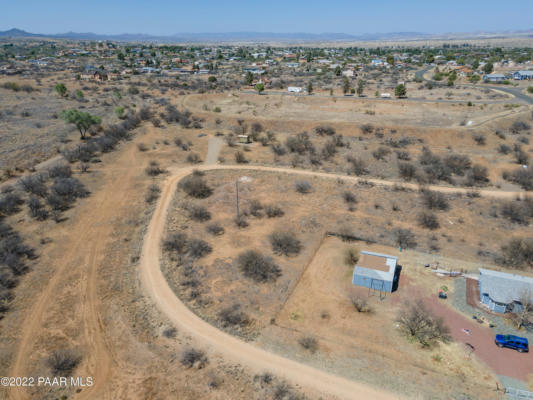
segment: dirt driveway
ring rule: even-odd
[[[501,349],[496,346],[494,342],[494,336],[498,331],[494,331],[485,324],[481,325],[473,320],[463,316],[435,297],[425,299],[426,305],[438,315],[443,318],[450,329],[453,339],[459,342],[471,344],[474,348],[473,354],[488,365],[495,373],[521,380],[526,381],[529,374],[533,374],[533,353],[520,353],[511,349]],[[465,333],[462,329],[469,330],[469,334]]]

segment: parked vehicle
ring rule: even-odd
[[[506,347],[517,350],[519,352],[527,352],[529,351],[527,338],[511,335],[501,335],[499,334],[495,336],[495,344],[501,348]]]

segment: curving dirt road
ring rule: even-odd
[[[195,169],[206,170],[226,169],[231,170],[252,170],[340,179],[357,183],[361,178],[310,171],[261,166],[238,166],[204,165],[199,167],[174,168],[164,185],[161,197],[151,220],[145,237],[139,266],[141,281],[146,292],[156,305],[172,322],[180,330],[188,333],[204,345],[221,354],[227,359],[244,365],[258,372],[271,371],[305,387],[314,389],[324,394],[337,396],[341,398],[357,398],[386,399],[399,398],[400,396],[377,389],[328,373],[269,352],[242,341],[217,329],[194,314],[174,293],[169,286],[160,268],[160,245],[165,227],[168,210],[179,181]],[[512,197],[524,192],[505,192],[490,190],[481,190],[480,195],[505,198]],[[451,193],[461,192],[466,193],[468,189],[436,186],[431,186],[431,189]],[[395,182],[372,179],[365,180],[380,185],[393,186]],[[418,185],[405,183],[406,187],[417,189]],[[216,158],[211,151],[210,164]]]
[[[67,273],[73,269],[80,273],[83,284],[79,289],[81,309],[76,318],[83,326],[83,344],[89,349],[87,358],[82,367],[87,374],[94,377],[95,385],[77,394],[75,398],[109,398],[106,388],[117,362],[111,346],[107,343],[105,329],[101,317],[97,286],[98,280],[98,268],[103,262],[101,256],[103,247],[113,239],[113,224],[108,222],[123,214],[127,208],[127,199],[124,194],[134,183],[135,171],[139,167],[134,144],[129,144],[120,155],[112,167],[103,170],[108,177],[106,185],[91,196],[85,205],[80,205],[79,216],[69,230],[69,240],[58,242],[63,256],[56,261],[53,275],[46,284],[22,323],[23,331],[10,372],[10,376],[22,376],[27,374],[39,338],[46,323],[46,312],[50,305],[56,303]],[[260,372],[269,370],[308,387],[343,398],[355,398],[390,399],[396,396],[346,379],[341,378],[254,347],[222,332],[200,319],[179,300],[168,286],[159,267],[159,257],[161,236],[165,226],[167,210],[179,180],[192,172],[194,168],[205,170],[222,169],[251,170],[344,180],[353,183],[364,180],[378,185],[393,186],[399,182],[326,173],[275,167],[240,165],[229,166],[215,165],[221,144],[220,138],[211,138],[205,165],[171,169],[145,238],[140,266],[140,272],[145,290],[166,315],[182,330],[188,332],[200,341],[225,356]],[[482,196],[501,198],[513,198],[525,192],[504,192],[496,190],[480,190]],[[467,193],[469,189],[438,186],[429,186],[434,190],[449,193]],[[11,399],[26,399],[30,395],[22,388],[14,388],[9,394]],[[418,184],[406,183],[404,187],[418,190]]]
[[[225,358],[241,364],[257,372],[270,371],[304,387],[311,388],[328,395],[333,395],[345,399],[351,398],[382,400],[402,398],[396,395],[319,370],[261,349],[219,330],[194,314],[174,293],[169,286],[160,268],[159,258],[161,241],[166,222],[167,212],[179,181],[192,172],[193,167],[176,170],[166,182],[159,201],[148,228],[144,241],[140,263],[140,271],[141,281],[147,293],[159,308],[181,332],[186,332],[192,336],[202,345],[207,346],[218,353],[222,354]]]

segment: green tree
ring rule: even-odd
[[[492,63],[491,62],[487,62],[483,67],[483,72],[484,70],[485,74],[491,74],[493,71],[494,67]]]
[[[392,54],[388,54],[386,58],[386,62],[390,65],[394,65],[394,56]]]
[[[63,110],[60,117],[68,123],[75,125],[78,130],[79,130],[81,139],[84,140],[87,130],[92,126],[101,123],[101,118],[97,116],[92,115],[87,112],[82,112],[73,108],[68,110]]]
[[[251,85],[254,79],[252,72],[248,71],[245,76],[245,81],[246,85]]]
[[[80,90],[78,89],[75,93],[75,97],[80,100],[84,98],[84,94],[83,94],[82,90]]]
[[[479,61],[480,60],[476,59],[475,60],[472,64],[472,68],[475,70],[477,70],[479,66]]]
[[[117,56],[117,57],[120,61],[124,61],[125,59],[125,55],[121,52],[119,52]]]
[[[350,82],[348,78],[346,77],[344,77],[343,84],[343,92],[345,96],[350,90]]]
[[[481,79],[479,75],[472,75],[470,78],[470,82],[472,83],[476,83],[480,81],[480,79]]]
[[[124,119],[125,115],[125,108],[122,106],[118,106],[120,107],[116,107],[114,110],[115,113],[119,119]]]
[[[309,81],[307,85],[307,89],[308,95],[311,95],[313,91],[313,86],[311,81]]]
[[[67,92],[67,88],[64,83],[59,83],[54,86],[54,90],[62,97],[66,97],[65,96]]]
[[[255,85],[254,88],[257,92],[259,94],[261,94],[264,90],[265,88],[263,83],[259,83]]]
[[[341,70],[340,66],[337,65],[334,70],[334,74],[337,76],[340,76],[341,74]]]
[[[400,84],[395,87],[395,96],[399,98],[405,97],[407,93],[406,87],[402,84]]]
[[[358,80],[357,89],[357,94],[360,98],[361,97],[363,96],[364,88],[364,81],[361,79]]]

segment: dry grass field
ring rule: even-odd
[[[402,334],[396,319],[405,302],[419,297],[438,315],[467,318],[449,305],[434,302],[436,293],[444,283],[454,295],[454,281],[438,277],[423,265],[430,262],[474,273],[480,265],[501,268],[502,245],[512,237],[530,237],[531,203],[520,185],[504,179],[501,173],[521,168],[516,157],[531,158],[531,106],[512,106],[513,100],[495,93],[457,91],[451,101],[480,97],[472,107],[460,101],[431,102],[429,98],[447,97],[442,92],[411,94],[426,101],[260,95],[238,92],[195,94],[162,93],[155,81],[141,88],[141,94],[130,94],[126,83],[86,84],[59,76],[31,84],[38,90],[27,93],[0,88],[0,169],[10,170],[2,194],[17,193],[22,200],[2,220],[16,229],[36,254],[27,260],[28,272],[17,277],[9,310],[0,321],[0,368],[13,376],[49,376],[57,372],[57,359],[66,354],[73,365],[67,373],[95,378],[95,385],[87,388],[41,387],[0,389],[0,398],[144,399],[148,398],[213,399],[261,399],[336,398],[325,389],[286,380],[282,371],[262,369],[260,360],[253,366],[223,357],[220,350],[173,323],[142,280],[144,240],[154,218],[160,218],[165,206],[156,200],[176,175],[187,174],[172,194],[161,243],[156,243],[164,276],[176,296],[202,320],[254,346],[364,385],[410,398],[502,398],[494,389],[501,373],[490,359],[469,354],[452,324],[451,341],[424,347]],[[85,171],[80,161],[72,161],[71,173],[88,191],[62,210],[58,218],[36,219],[29,208],[31,199],[17,179],[33,172],[35,165],[80,145],[78,132],[55,115],[65,108],[80,108],[103,117],[103,125],[120,123],[111,94],[118,88],[123,96],[117,103],[132,112],[148,105],[159,122],[144,118],[109,152],[95,150]],[[398,255],[402,271],[398,290],[382,299],[350,285],[353,261],[346,262],[347,251],[359,252],[366,249]],[[189,110],[197,126],[180,127],[162,99],[181,110]],[[469,159],[462,171],[433,176],[435,165],[449,167],[457,154]],[[51,87],[64,80],[70,92],[81,89],[85,100],[60,99]],[[246,255],[267,265],[270,274],[258,276],[245,268]],[[186,193],[186,180],[202,180],[208,187],[196,197]],[[253,133],[257,140],[250,144],[234,144],[237,133]],[[367,299],[371,312],[358,312],[352,303],[354,297]],[[411,163],[418,173],[406,178],[399,170],[401,163]],[[292,174],[302,170],[330,173],[332,178]],[[284,168],[283,172],[252,170],[260,165]],[[486,179],[476,179],[476,167],[486,168]],[[307,138],[296,144],[290,141],[305,130]],[[236,182],[239,188],[239,216],[236,220]],[[327,232],[358,238],[348,242]],[[383,179],[388,185],[375,184],[364,180]],[[441,192],[427,191],[427,185],[436,185]],[[315,130],[319,126],[329,128],[329,134]]]

